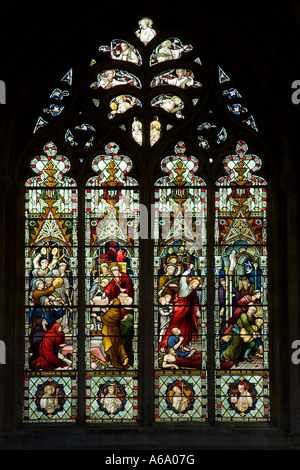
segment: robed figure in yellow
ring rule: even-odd
[[[109,308],[101,317],[103,325],[102,329],[103,341],[103,345],[105,350],[106,356],[106,360],[110,367],[114,367],[116,368],[123,369],[128,367],[128,357],[121,339],[120,328],[120,322],[126,318],[123,316],[122,311],[123,311],[120,300],[118,298],[114,298],[109,304]]]

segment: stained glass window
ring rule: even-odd
[[[213,73],[203,65],[195,37],[160,34],[151,18],[143,17],[128,38],[116,36],[99,42],[83,77],[75,76],[75,68],[66,69],[38,116],[33,134],[54,133],[69,152],[69,157],[62,156],[50,137],[41,154],[31,160],[30,168],[35,174],[26,183],[25,383],[24,420],[31,422],[76,421],[78,409],[86,422],[96,424],[138,422],[146,403],[140,401],[141,379],[140,320],[144,299],[149,297],[149,284],[153,287],[153,350],[142,351],[150,374],[154,374],[154,418],[157,423],[217,420],[257,422],[269,420],[269,361],[268,340],[269,318],[267,295],[267,183],[259,174],[263,159],[252,154],[240,136],[241,129],[252,138],[258,130],[248,102],[222,66],[216,66]],[[147,272],[140,292],[140,237],[152,252],[153,273]],[[153,214],[153,235],[143,233],[141,208]],[[78,186],[68,174],[73,160]],[[73,80],[82,83],[81,93],[73,93]],[[71,101],[76,111],[72,116],[65,111]],[[153,207],[144,207],[142,197],[149,201],[152,195]],[[139,193],[144,181],[151,195]],[[77,404],[77,386],[85,397]],[[84,383],[77,383],[78,369],[84,377]],[[62,125],[52,127],[59,119]]]
[[[216,216],[215,237],[215,281],[216,293],[215,328],[218,333],[216,337],[216,416],[218,421],[261,421],[269,419],[268,328],[269,322],[267,296],[267,186],[263,178],[254,174],[261,166],[261,159],[255,155],[247,153],[248,147],[244,141],[237,141],[236,153],[223,159],[223,165],[228,175],[217,180],[215,194],[215,212]]]
[[[139,194],[137,180],[127,175],[133,166],[130,158],[119,153],[119,147],[113,142],[109,142],[105,148],[105,153],[94,158],[92,166],[96,175],[88,180],[85,193],[85,209],[86,219],[85,223],[86,243],[85,253],[86,265],[86,367],[87,371],[86,382],[86,416],[88,421],[96,422],[113,421],[129,421],[136,420],[138,416],[138,351],[137,347],[139,291],[138,277],[139,259]]]
[[[155,187],[155,218],[154,223],[155,235],[154,265],[155,295],[154,301],[155,309],[155,417],[157,421],[204,421],[207,417],[206,400],[206,357],[207,353],[206,340],[207,327],[206,310],[206,231],[207,197],[205,181],[197,175],[198,163],[196,158],[188,154],[185,143],[181,141],[175,146],[175,155],[164,158],[161,163],[161,169],[168,174],[157,180]]]
[[[67,157],[58,154],[56,145],[49,141],[43,148],[44,153],[31,160],[31,170],[37,174],[26,181],[25,228],[25,294],[25,379],[24,420],[30,422],[75,421],[77,412],[77,252],[78,248],[77,237],[77,192],[75,180],[65,175],[70,169],[70,163]]]

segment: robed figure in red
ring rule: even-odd
[[[105,289],[104,294],[110,301],[114,299],[120,299],[120,294],[129,297],[133,301],[130,303],[133,303],[134,296],[134,292],[132,280],[128,274],[121,271],[121,266],[117,263],[112,263],[110,266],[110,270],[113,275],[112,279]],[[132,310],[127,306],[126,308],[121,308],[121,319]]]
[[[174,298],[174,306],[173,315],[165,335],[159,345],[159,350],[168,348],[168,339],[172,334],[172,328],[179,328],[184,339],[182,346],[188,345],[192,341],[193,337],[195,342],[198,338],[198,332],[197,317],[200,317],[200,307],[196,291],[201,282],[200,278],[196,276],[190,276],[192,265],[190,265],[190,268],[183,273],[179,285],[179,289]]]
[[[124,293],[133,299],[134,295],[132,280],[128,274],[121,271],[120,264],[114,263],[110,265],[110,270],[113,274],[113,278],[105,289],[105,295],[111,299],[118,297],[120,293]]]
[[[248,307],[252,305],[258,304],[261,296],[260,290],[253,290],[251,295],[247,294],[237,301],[237,306],[234,311],[233,315],[227,321],[228,327],[225,329],[224,334],[225,335],[229,334],[239,318],[240,318],[241,314],[248,310]]]
[[[69,365],[58,357],[58,351],[62,346],[64,342],[65,337],[60,324],[56,322],[44,335],[41,343],[39,347],[39,356],[32,362],[31,367],[32,370],[38,370],[40,369],[49,371],[54,370],[58,368],[63,368]]]

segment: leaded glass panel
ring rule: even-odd
[[[188,420],[203,421],[207,419],[206,400],[206,362],[207,348],[206,341],[207,327],[206,308],[207,304],[206,293],[206,226],[207,196],[205,183],[201,177],[197,175],[198,161],[195,157],[188,155],[185,143],[181,141],[175,147],[175,154],[162,160],[161,169],[168,174],[158,179],[155,186],[154,208],[155,212],[154,225],[154,273],[155,285],[154,310],[155,340],[154,344],[155,356],[155,420],[160,421],[184,421]]]
[[[267,234],[267,184],[263,178],[254,174],[261,166],[261,159],[255,155],[247,153],[248,147],[245,142],[239,141],[236,146],[236,154],[224,158],[223,164],[228,175],[217,180],[215,192],[215,281],[215,328],[218,333],[216,337],[216,409],[217,419],[223,421],[260,421],[269,419],[269,354],[268,339],[269,317],[268,307]]]
[[[138,347],[137,349],[139,286],[138,280],[139,250],[138,229],[139,223],[139,194],[137,181],[126,174],[132,169],[132,162],[129,157],[119,154],[119,147],[113,141],[105,147],[106,154],[96,156],[91,164],[96,175],[88,180],[85,193],[85,222],[86,244],[85,251],[86,269],[86,419],[93,422],[126,421],[136,420],[138,416],[137,406],[138,382]]]
[[[25,375],[24,420],[28,422],[73,422],[77,415],[77,352],[78,308],[80,325],[84,329],[85,403],[87,422],[96,423],[136,422],[139,418],[139,365],[138,346],[140,298],[139,285],[139,237],[147,224],[142,223],[141,210],[151,210],[141,205],[138,181],[129,175],[134,161],[121,152],[115,141],[109,141],[103,149],[109,129],[114,131],[114,140],[132,145],[141,164],[141,177],[148,177],[147,159],[153,159],[165,137],[175,144],[180,133],[186,135],[186,142],[179,140],[172,153],[161,161],[162,176],[157,179],[154,188],[153,234],[154,244],[154,355],[155,421],[160,422],[206,421],[208,417],[208,398],[214,401],[216,421],[269,421],[269,391],[267,231],[267,185],[264,179],[253,174],[261,168],[261,159],[251,153],[243,140],[237,142],[236,153],[223,159],[225,174],[214,183],[216,165],[225,145],[231,146],[235,124],[255,134],[257,127],[248,103],[222,67],[215,67],[216,76],[209,77],[209,72],[202,64],[196,42],[174,36],[160,36],[151,19],[143,17],[130,39],[117,38],[99,43],[85,76],[82,96],[93,103],[93,112],[76,100],[72,117],[65,112],[72,96],[73,68],[69,69],[49,96],[36,122],[34,133],[39,133],[66,116],[57,132],[82,171],[80,183],[84,184],[79,212],[76,182],[66,175],[70,169],[70,159],[59,154],[56,145],[50,141],[44,147],[44,153],[31,160],[31,169],[36,175],[26,181],[25,233]],[[187,151],[187,143],[196,149],[206,175],[204,179],[198,175],[199,161]],[[85,269],[78,288],[78,257]],[[215,221],[215,239],[207,240],[207,225],[212,233]],[[215,285],[208,289],[207,280],[214,277]],[[208,386],[216,395],[207,397]],[[211,198],[215,189],[215,211]],[[208,87],[215,79],[216,89]],[[208,338],[214,342],[214,348],[208,344]],[[78,301],[78,291],[85,295]],[[93,175],[83,173],[92,169]],[[78,222],[80,247],[78,251]]]
[[[24,420],[29,422],[74,421],[77,413],[77,287],[77,257],[78,253],[77,230],[77,192],[75,180],[64,175],[70,168],[70,161],[64,156],[58,154],[56,145],[49,141],[43,148],[44,153],[31,160],[31,170],[38,174],[27,180],[25,187],[25,317],[25,375]]]

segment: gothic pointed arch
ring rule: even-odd
[[[209,50],[185,29],[160,30],[150,16],[142,16],[131,31],[106,31],[80,65],[67,66],[49,92],[32,127],[33,143],[45,141],[44,154],[30,160],[29,168],[39,175],[26,180],[26,280],[25,369],[26,375],[24,419],[34,422],[82,421],[103,425],[132,423],[140,425],[145,407],[151,407],[153,421],[160,423],[233,421],[246,422],[269,421],[269,381],[267,280],[265,180],[252,174],[262,166],[260,124],[245,93],[225,65],[209,60]],[[263,301],[257,314],[259,326],[250,322],[247,336],[237,321],[228,332],[233,291],[247,274],[256,289],[263,289]],[[44,292],[36,304],[32,280],[33,270],[45,257],[52,269],[40,274],[39,285],[49,283],[52,293]],[[56,322],[43,322],[37,357],[32,358],[35,327],[31,318],[49,319],[50,313]],[[51,349],[53,364],[49,360],[50,342],[41,356],[49,332],[54,324],[58,352]],[[238,406],[241,391],[251,395],[251,404],[241,411]],[[218,297],[219,282],[226,280],[224,312]],[[140,237],[147,225],[140,215],[145,206],[148,211],[148,237]],[[55,278],[67,276],[64,292],[59,292]],[[143,338],[151,338],[151,347],[144,348]],[[62,258],[68,269],[59,276]],[[230,263],[236,261],[234,273]],[[148,377],[153,376],[150,390]],[[248,317],[245,309],[241,318]]]

